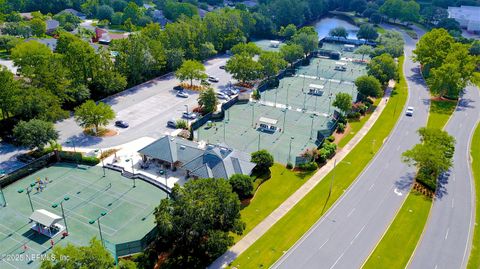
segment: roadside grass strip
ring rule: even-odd
[[[475,191],[475,220],[473,240],[470,256],[467,267],[469,269],[476,269],[480,268],[480,231],[479,227],[480,219],[480,197],[479,199],[480,191],[480,125],[477,125],[474,135],[471,142],[471,149],[470,151],[472,159],[472,166],[471,164],[474,179]]]
[[[413,252],[422,233],[424,227],[427,221],[432,203],[432,199],[415,191],[411,191],[395,218],[393,222],[375,249],[362,268],[405,268]]]
[[[239,240],[254,228],[258,224],[263,220],[274,210],[281,204],[291,195],[313,175],[315,171],[307,173],[296,172],[286,169],[284,165],[276,163],[271,169],[271,178],[262,183],[248,206],[241,210],[241,219],[245,222],[246,227],[242,235],[232,234],[236,243]]]
[[[383,142],[390,133],[401,114],[402,109],[407,99],[408,91],[402,68],[399,67],[401,80],[396,86],[385,108],[377,121],[366,135],[348,155],[344,158],[344,162],[340,163],[311,191],[266,233],[249,248],[236,259],[231,265],[240,268],[252,268],[269,267],[302,237],[315,222],[319,220],[346,190],[364,169],[381,147]],[[327,199],[330,181],[334,172],[336,180],[333,185],[331,197],[322,213],[323,206]],[[403,66],[403,56],[399,60],[399,66]],[[350,162],[351,166],[344,163]]]
[[[429,115],[427,125],[427,127],[434,128],[443,129],[443,128],[454,111],[457,105],[457,101],[447,100],[431,100],[430,107]]]

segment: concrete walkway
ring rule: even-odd
[[[322,167],[303,185],[260,223],[225,253],[212,263],[209,268],[213,269],[220,268],[225,268],[262,236],[279,220],[285,215],[305,196],[333,169],[335,160],[340,163],[345,157],[364,137],[372,127],[379,117],[384,109],[387,101],[395,84],[391,80],[384,96],[373,113],[364,125],[354,137],[336,154],[334,158],[329,161]]]

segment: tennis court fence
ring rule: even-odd
[[[54,152],[51,152],[26,164],[10,172],[0,179],[0,187],[4,187],[16,181],[36,172],[37,171],[52,164],[58,162]]]

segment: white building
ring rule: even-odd
[[[454,19],[459,23],[461,27],[466,29],[469,32],[480,33],[480,6],[463,6],[459,7],[448,7],[448,17]]]

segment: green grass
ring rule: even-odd
[[[476,85],[476,86],[480,88],[480,72],[475,72],[474,75],[474,82]]]
[[[349,133],[347,134],[342,138],[338,144],[338,148],[343,148],[356,134],[364,125],[365,123],[370,117],[372,113],[368,113],[368,114],[357,121],[349,121],[348,124],[350,127]],[[380,98],[379,98],[375,100],[373,105],[376,107],[382,99]]]
[[[412,191],[408,196],[393,222],[384,236],[362,268],[368,269],[371,268],[405,268],[414,250],[421,235],[427,219],[433,201],[425,195]]]
[[[480,191],[480,126],[478,124],[471,142],[471,147],[470,151],[472,158],[472,169],[474,178],[475,186],[475,196],[476,200],[475,203],[476,208],[475,219],[475,224],[472,247],[468,264],[467,269],[476,269],[480,268],[480,232],[478,224],[480,223],[480,197],[479,199]]]
[[[271,169],[271,178],[261,184],[250,204],[241,211],[241,218],[246,224],[246,228],[242,236],[234,235],[235,241],[237,241],[249,232],[282,203],[310,178],[315,172],[304,173],[296,172],[286,169],[284,165],[280,164],[275,164]]]
[[[335,169],[326,175],[325,179],[330,179],[334,172],[337,179],[333,185],[331,198],[326,205],[326,209],[322,212],[322,208],[327,198],[330,180],[323,180],[311,191],[281,219],[249,248],[234,261],[231,265],[240,268],[252,268],[269,267],[303,235],[333,204],[338,199],[357,177],[365,167],[372,159],[375,153],[380,149],[382,142],[390,133],[400,115],[407,98],[407,85],[401,72],[401,81],[397,84],[388,104],[373,127],[354,149],[344,158],[345,162],[340,162]],[[400,60],[400,66],[403,66],[403,56]],[[344,164],[349,161],[351,165]]]
[[[434,128],[443,129],[443,128],[454,111],[458,102],[449,100],[431,100],[429,117],[428,118],[427,127]]]

